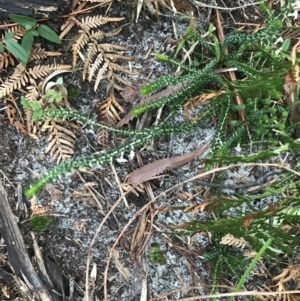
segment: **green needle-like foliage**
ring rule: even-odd
[[[179,76],[164,76],[144,86],[141,91],[144,94],[154,93],[170,85],[177,85],[181,88],[175,93],[141,105],[132,110],[135,115],[166,105],[173,115],[179,111],[188,99],[203,94],[208,94],[212,91],[222,91],[199,108],[198,120],[175,123],[170,119],[148,129],[140,131],[121,129],[89,119],[72,110],[56,109],[45,111],[40,118],[75,119],[87,125],[104,129],[128,137],[128,141],[116,148],[105,153],[79,157],[66,161],[52,168],[38,179],[25,193],[29,197],[36,193],[48,183],[76,169],[101,165],[159,136],[185,134],[206,121],[213,115],[217,116],[214,139],[212,143],[211,152],[205,162],[210,166],[214,164],[231,164],[237,162],[253,162],[267,159],[287,151],[299,149],[299,141],[291,138],[293,127],[288,121],[289,108],[278,100],[281,96],[286,75],[293,67],[286,55],[278,56],[275,52],[278,48],[273,44],[279,36],[285,20],[290,12],[293,1],[289,0],[281,12],[270,11],[266,6],[262,5],[267,20],[265,28],[253,34],[237,33],[231,34],[220,44],[212,33],[204,38],[194,30],[187,29],[187,41],[199,41],[195,54],[194,66],[187,66],[176,60],[160,54],[157,58],[180,67],[185,72]],[[292,224],[297,221],[297,214],[283,210],[291,207],[300,208],[299,198],[289,197],[280,200],[276,208],[267,208],[260,211],[249,204],[255,199],[286,193],[290,189],[299,189],[300,182],[290,173],[261,193],[252,196],[236,195],[230,200],[221,198],[206,209],[215,212],[217,220],[193,221],[185,224],[185,230],[191,233],[206,231],[221,233],[229,233],[245,238],[255,249],[260,249],[269,236],[273,236],[272,246],[265,253],[274,257],[279,252],[290,253],[292,249],[289,244],[299,243],[299,239],[291,234],[282,232],[279,226],[270,222],[272,218],[276,220],[280,219],[282,223]],[[246,155],[232,156],[232,148],[238,145],[248,145],[251,137],[251,144],[261,148],[259,152]],[[219,69],[225,67],[237,69],[238,80],[231,82]],[[234,208],[238,211],[243,203],[247,204],[248,212],[240,212],[240,216],[228,215],[228,210]],[[235,95],[240,95],[244,103],[238,107],[235,102]],[[242,121],[238,119],[240,109],[245,112],[246,120]],[[245,227],[245,218],[252,221]]]
[[[157,126],[138,132],[133,132],[136,134],[134,138],[132,138],[126,143],[106,153],[94,154],[88,156],[78,157],[64,162],[54,167],[47,172],[28,189],[26,191],[26,195],[30,197],[41,189],[47,184],[62,176],[79,168],[95,167],[107,162],[111,161],[115,158],[122,155],[126,152],[130,152],[135,147],[146,143],[156,137],[168,134],[183,134],[188,132],[199,124],[200,121],[195,122],[187,121],[171,127],[167,125]],[[50,111],[45,111],[45,117],[54,116],[58,117],[62,119],[67,117],[83,121],[87,124],[90,124],[94,126],[105,126],[102,124],[98,123],[70,110],[52,110]],[[132,134],[131,130],[130,132],[122,132],[122,134]],[[106,127],[106,129],[114,130],[116,128]]]

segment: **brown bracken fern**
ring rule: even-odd
[[[250,246],[248,242],[243,238],[237,238],[230,234],[225,234],[227,235],[223,236],[220,242],[220,244],[233,246],[242,249]]]
[[[37,60],[45,59],[51,56],[58,56],[62,54],[59,52],[48,51],[43,48],[39,47],[34,47],[31,51],[30,56],[30,60],[34,60],[39,59]]]
[[[73,68],[76,68],[78,61],[78,57],[83,58],[83,73],[82,71],[83,80],[87,79],[90,82],[95,80],[94,89],[96,91],[99,85],[102,80],[107,80],[108,83],[107,88],[107,93],[113,89],[122,90],[118,83],[129,84],[117,73],[122,72],[131,75],[131,71],[121,66],[117,62],[120,60],[132,60],[123,54],[126,50],[126,47],[107,43],[100,43],[104,38],[118,34],[121,30],[117,30],[113,32],[107,33],[96,28],[110,22],[119,22],[125,18],[110,18],[97,15],[92,17],[86,17],[79,20],[74,18],[72,19],[80,29],[72,47],[73,61]]]
[[[118,102],[115,97],[113,92],[111,92],[107,98],[98,106],[97,110],[98,120],[102,122],[115,125],[117,122],[121,120],[121,118],[120,114],[121,114],[125,115],[126,111],[122,105],[118,103]],[[97,136],[98,136],[97,141],[102,147],[106,148],[108,147],[108,143],[109,133],[106,129],[99,129]]]
[[[53,71],[66,69],[70,69],[71,66],[67,65],[49,64],[51,65],[38,65],[31,68],[26,69],[21,63],[16,68],[11,76],[7,78],[7,79],[0,87],[0,97],[4,97],[15,90],[19,90],[26,87],[28,85],[32,85],[36,84],[36,80],[42,80]]]
[[[75,134],[60,123],[52,119],[48,119],[43,125],[42,130],[48,130],[48,141],[49,143],[45,151],[46,154],[49,153],[52,159],[57,161],[57,163],[70,158],[74,153],[74,146]]]
[[[100,104],[97,109],[98,119],[103,122],[107,122],[115,124],[120,120],[121,120],[120,114],[124,114],[127,112],[126,111],[122,105],[118,103],[113,93],[111,92],[109,96],[105,99],[105,101]]]
[[[10,65],[14,66],[15,64],[14,58],[11,53],[5,52],[4,53],[0,53],[0,69],[2,69],[6,68]]]

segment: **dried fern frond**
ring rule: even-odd
[[[19,64],[12,75],[0,86],[0,98],[5,96],[9,94],[14,90],[17,89],[19,89],[26,84],[29,80],[29,78],[24,71],[25,71],[25,68],[20,64]]]
[[[126,113],[125,109],[117,102],[113,93],[110,93],[110,94],[102,104],[98,107],[97,111],[99,120],[104,121],[108,121],[108,122],[116,124],[121,118],[119,114],[122,113]]]
[[[107,57],[106,53],[100,52],[88,70],[89,75],[88,76],[88,80],[91,81],[96,74],[94,87],[94,91],[96,91],[99,85],[100,81],[106,79],[108,80],[107,91],[108,92],[113,88],[118,90],[122,90],[122,87],[117,84],[118,81],[126,85],[131,85],[116,73],[117,71],[122,72],[129,74],[133,74],[130,70],[123,67],[113,62]],[[111,54],[108,56],[114,60],[115,60],[117,55]],[[103,61],[103,65],[101,65]],[[129,59],[131,58],[126,58]]]
[[[75,134],[57,122],[52,119],[48,119],[43,125],[42,130],[48,130],[49,134],[48,141],[49,143],[45,151],[46,154],[49,153],[52,159],[57,161],[57,163],[70,158],[74,153],[74,146]]]
[[[36,101],[38,98],[40,94],[40,93],[37,88],[36,85],[31,85],[33,86],[29,86],[25,88],[29,91],[28,92],[25,96],[26,100],[31,101]]]
[[[35,123],[34,124],[33,116],[33,112],[32,110],[24,109],[25,119],[26,125],[26,129],[29,135],[30,136],[35,139],[37,139],[39,137],[37,127]]]
[[[96,91],[101,80],[105,79],[106,78],[108,77],[104,75],[107,71],[109,67],[109,63],[106,61],[98,71],[97,74],[95,81],[94,87],[94,91]],[[90,72],[89,77],[90,78],[92,79],[93,73]],[[96,68],[92,69],[95,70],[96,70]]]
[[[95,75],[97,70],[103,62],[103,54],[101,51],[96,57],[93,63],[93,64],[90,65],[89,72],[88,81],[91,81],[93,77],[94,73]],[[98,76],[100,72],[101,74],[100,76],[105,72],[108,66],[106,63],[106,65],[104,64],[100,70],[98,74]]]
[[[93,31],[93,29],[90,33],[90,37],[93,39],[94,39],[98,41],[102,39],[106,36],[107,36],[107,34],[101,30],[97,30]]]
[[[49,215],[47,214],[52,213],[52,210],[50,208],[40,205],[36,205],[36,203],[35,206],[31,207],[32,211],[31,218],[36,216],[45,215]]]
[[[77,55],[80,50],[88,43],[89,39],[89,38],[88,34],[83,31],[79,31],[79,35],[76,39],[73,45],[72,44],[73,62],[73,68],[75,68],[77,63]]]
[[[103,25],[109,22],[117,22],[125,19],[122,17],[116,18],[104,17],[100,15],[96,15],[98,16],[92,16],[94,17],[88,16],[86,17],[81,19],[81,21],[77,22],[77,26],[78,25],[84,30],[88,32],[90,29],[95,28],[99,26]]]
[[[220,244],[234,246],[241,249],[246,248],[244,247],[249,246],[249,243],[243,238],[236,238],[232,235],[231,234],[227,234],[221,239]]]
[[[60,56],[61,54],[61,52],[46,51],[45,49],[38,47],[31,49],[30,58],[30,60],[40,59],[44,59],[50,56]]]
[[[79,55],[84,62],[82,76],[84,81],[86,78],[90,81],[95,80],[94,89],[96,91],[101,81],[106,79],[108,80],[107,91],[108,92],[112,89],[116,89],[121,90],[122,88],[117,82],[128,85],[128,82],[124,80],[119,76],[114,73],[118,72],[123,72],[127,74],[132,74],[132,72],[116,63],[119,60],[131,60],[132,58],[126,56],[122,53],[128,49],[123,46],[106,43],[99,43],[100,40],[107,36],[112,36],[118,34],[121,30],[121,28],[111,32],[106,33],[99,29],[91,30],[109,22],[117,22],[122,20],[125,18],[111,18],[98,15],[91,17],[89,16],[81,19],[80,21],[73,17],[74,22],[81,28],[79,36],[75,40],[74,44],[72,45],[73,63],[73,70],[76,66]],[[86,53],[84,58],[81,52],[85,47],[87,45]]]
[[[295,264],[297,265],[291,265],[289,266],[285,269],[283,269],[282,273],[273,278],[272,280],[277,282],[278,281],[277,285],[280,283],[286,283],[291,280],[297,280],[299,285],[300,277],[300,264]],[[297,290],[299,287],[298,285]]]
[[[98,50],[100,51],[111,52],[122,51],[126,51],[127,49],[128,48],[123,46],[107,43],[100,43],[102,44],[98,44]]]
[[[86,76],[90,67],[94,57],[97,53],[98,50],[97,47],[96,43],[90,43],[88,47],[87,56],[84,62],[83,73],[83,80],[87,79],[86,78]],[[74,64],[73,66],[75,66]],[[73,54],[74,56],[74,53]]]
[[[107,148],[109,143],[108,141],[109,137],[109,132],[107,130],[103,129],[99,129],[98,133],[97,134],[97,143],[103,147],[103,148]]]
[[[6,33],[9,32],[14,32],[13,40],[14,39],[16,41],[21,39],[26,32],[25,28],[23,26],[19,25],[15,25],[8,27],[8,28],[6,32]],[[2,34],[1,37],[2,40],[6,39],[5,38],[5,34]]]
[[[11,53],[7,52],[3,52],[5,53],[0,53],[0,69],[4,69],[8,67],[10,65],[14,66],[15,63],[14,58]]]
[[[20,89],[28,84],[32,82],[35,83],[34,79],[42,79],[50,73],[57,70],[71,69],[71,65],[59,65],[55,64],[47,65],[38,65],[25,71],[25,67],[19,64],[12,75],[0,86],[0,97],[4,97],[16,89]]]
[[[123,89],[122,87],[117,84],[117,82],[120,82],[124,84],[125,85],[130,85],[130,83],[125,80],[117,74],[112,70],[111,71],[113,72],[109,72],[107,77],[106,77],[109,81],[107,87],[107,92],[112,89],[115,89],[119,91]]]
[[[32,78],[37,79],[42,79],[46,76],[53,71],[62,70],[69,70],[71,69],[71,65],[65,65],[53,64],[49,64],[47,65],[39,65],[28,69],[27,72]]]

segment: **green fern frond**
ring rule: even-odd
[[[70,172],[79,168],[85,168],[98,166],[106,162],[112,161],[115,157],[123,155],[125,151],[131,151],[135,147],[146,143],[156,137],[169,134],[177,134],[186,133],[199,124],[199,121],[195,122],[188,121],[177,125],[172,127],[167,125],[163,126],[156,126],[145,130],[140,132],[136,138],[131,140],[125,144],[117,148],[112,150],[105,153],[95,154],[88,156],[80,157],[66,161],[57,165],[48,171],[38,180],[31,187],[26,190],[25,194],[29,197],[36,193],[40,190],[47,184]]]
[[[182,63],[181,61],[175,59],[168,56],[167,55],[158,53],[156,56],[157,59],[162,61],[165,62],[171,63],[173,65],[181,68],[182,70],[189,71],[191,70],[191,67]]]
[[[92,119],[73,110],[65,109],[49,109],[44,111],[40,117],[40,119],[44,119],[51,118],[62,120],[68,119],[72,119],[77,121],[86,125],[89,125],[93,127],[99,127],[99,128],[118,133],[128,136],[133,135],[138,135],[138,131],[119,128],[117,128],[105,123],[98,122]]]
[[[196,95],[204,88],[211,83],[218,83],[223,82],[219,76],[210,70],[208,71],[201,70],[201,71],[196,72],[180,78],[183,86],[182,89],[167,97],[163,97],[148,103],[135,107],[132,111],[134,115],[139,115],[142,113],[151,109],[158,108],[164,105],[169,104],[173,106],[182,106],[187,99],[192,97]],[[145,87],[147,88],[151,86]]]
[[[182,82],[182,80],[180,77],[176,76],[166,75],[168,76],[163,76],[154,81],[143,86],[140,91],[142,95],[146,95],[152,93],[153,93],[159,89],[163,88],[170,85],[174,85]]]

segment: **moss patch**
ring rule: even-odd
[[[69,85],[67,88],[68,94],[68,98],[69,100],[73,100],[77,98],[78,97],[80,92],[78,87],[74,85]]]
[[[52,216],[34,216],[30,221],[30,225],[33,231],[37,233],[39,233],[46,230],[52,225],[54,224],[54,222],[55,218]]]

